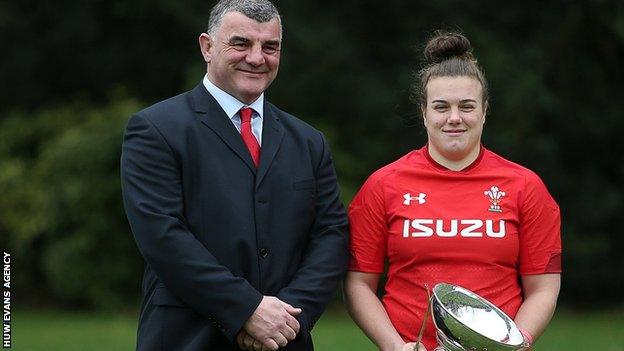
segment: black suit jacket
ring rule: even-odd
[[[286,350],[312,350],[310,331],[334,293],[347,267],[347,218],[339,197],[339,189],[327,142],[320,132],[265,101],[260,165],[257,170],[238,132],[219,105],[201,83],[193,90],[156,104],[132,116],[125,131],[121,160],[122,189],[126,213],[139,249],[145,260],[145,270],[142,289],[143,297],[138,331],[137,350],[238,350],[235,341],[236,335],[261,301],[263,295],[274,296],[304,310],[298,318],[302,328],[298,338],[287,346]]]

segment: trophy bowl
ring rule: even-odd
[[[439,283],[434,287],[431,299],[431,306],[433,319],[436,329],[436,333],[439,345],[448,351],[508,351],[529,350],[520,331],[511,318],[490,302],[467,289],[456,285],[445,283]]]

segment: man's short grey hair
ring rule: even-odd
[[[269,0],[221,0],[211,10],[208,24],[207,33],[214,37],[220,25],[223,17],[226,13],[233,12],[239,12],[243,14],[247,17],[262,23],[268,22],[277,17],[280,24],[280,32],[281,30],[281,17],[276,7]]]

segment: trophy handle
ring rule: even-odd
[[[465,348],[458,343],[450,339],[444,335],[441,331],[437,330],[436,334],[436,338],[439,346],[434,350],[437,351],[467,351]]]
[[[422,340],[427,322],[431,309],[431,293],[429,287],[427,283],[425,283],[424,286],[426,290],[427,294],[427,305],[421,326],[419,332],[416,343],[415,350],[417,350],[418,344],[419,344],[423,341]]]

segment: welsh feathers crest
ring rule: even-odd
[[[489,189],[491,190],[484,191],[484,195],[488,196],[489,200],[490,200],[491,204],[488,210],[492,212],[502,212],[502,210],[499,205],[502,199],[506,194],[504,191],[500,191],[498,187],[497,186],[493,186]]]

